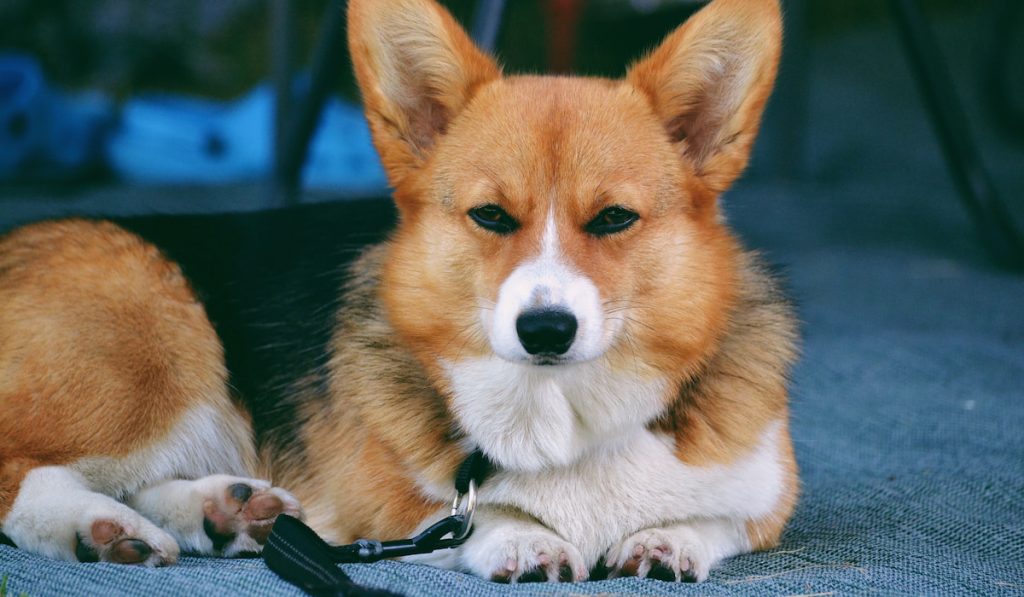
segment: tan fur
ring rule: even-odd
[[[528,77],[501,78],[474,48],[464,53],[466,40],[443,10],[428,2],[381,3],[356,0],[350,3],[350,45],[376,143],[394,184],[402,218],[393,239],[358,266],[362,275],[348,301],[383,308],[378,314],[345,307],[336,343],[335,376],[347,382],[332,417],[321,417],[308,428],[312,453],[327,453],[319,466],[332,481],[328,493],[354,481],[380,504],[402,499],[419,479],[444,484],[460,457],[450,442],[459,434],[445,408],[446,381],[439,363],[488,354],[490,348],[475,324],[477,307],[494,301],[501,282],[528,256],[537,253],[547,213],[554,211],[566,259],[596,283],[609,305],[621,304],[628,317],[628,344],[617,347],[611,360],[619,367],[669,374],[678,381],[659,425],[675,433],[680,458],[691,464],[727,463],[749,452],[769,423],[787,419],[785,377],[795,336],[790,313],[775,300],[762,300],[775,286],[742,250],[718,217],[715,198],[743,169],[776,71],[780,22],[777,3],[719,0],[677,31],[624,81]],[[446,110],[444,120],[422,144],[397,114],[419,119],[407,96],[417,88],[413,69],[402,70],[379,56],[390,51],[416,51],[432,58],[420,74]],[[340,446],[385,445],[395,461],[408,466],[407,490],[389,491],[355,472]],[[624,202],[641,214],[640,224],[613,239],[594,239],[581,231],[603,206]],[[481,230],[464,216],[472,206],[497,203],[522,224],[508,239]],[[432,42],[387,24],[400,5],[441,22],[442,40]],[[761,546],[770,544],[793,506],[796,475],[774,520],[752,525]],[[366,510],[344,507],[322,520],[333,536],[352,536],[352,520],[364,520]],[[738,60],[742,71],[716,89],[701,85]],[[386,534],[401,530],[389,524],[371,529]],[[697,112],[721,117],[708,123]],[[392,417],[393,412],[425,415]]]
[[[632,68],[627,78],[650,97],[655,110],[684,155],[693,162],[699,176],[714,194],[727,189],[746,165],[762,113],[774,83],[781,49],[781,14],[777,1],[745,0],[719,0],[698,13],[674,32],[647,58]]]
[[[188,408],[204,403],[226,411],[234,408],[226,396],[226,375],[220,343],[180,269],[138,238],[112,224],[75,220],[27,226],[0,239],[0,412],[0,438],[0,517],[7,512],[19,481],[31,466],[65,464],[87,456],[122,457],[163,438]]]
[[[676,434],[679,458],[691,464],[704,465],[728,463],[742,456],[758,443],[764,428],[777,421],[786,419],[787,405],[788,364],[795,359],[797,333],[791,312],[775,283],[753,254],[742,257],[738,300],[728,317],[727,331],[715,352],[710,353],[702,370],[684,383],[678,398],[658,424],[660,428]]]
[[[658,335],[639,324],[632,334],[640,344],[660,343],[645,362],[674,375],[700,358],[723,324],[732,289],[734,242],[711,212],[699,212],[694,205],[695,186],[652,115],[645,98],[629,85],[602,80],[513,77],[485,85],[452,128],[430,165],[415,178],[434,182],[426,192],[442,205],[418,209],[401,223],[385,267],[384,300],[396,326],[429,368],[436,356],[453,359],[488,353],[484,338],[462,332],[473,327],[477,301],[493,301],[501,282],[526,256],[537,252],[547,213],[554,209],[566,259],[596,283],[610,303],[645,302],[663,320],[665,329],[686,330],[686,334]],[[616,238],[596,239],[581,230],[604,206],[625,202],[641,213],[641,223]],[[475,226],[464,215],[474,204],[499,203],[524,226],[513,238],[498,237]],[[658,249],[687,238],[689,255],[672,255]],[[679,278],[701,282],[687,286],[684,296],[668,296],[680,292]],[[487,124],[496,115],[502,115],[502,125]],[[484,165],[479,156],[491,156]]]
[[[620,80],[502,76],[495,62],[478,50],[447,12],[431,0],[349,0],[349,45],[375,142],[394,188],[401,221],[390,240],[368,251],[353,267],[332,340],[327,401],[309,401],[300,435],[309,464],[301,465],[292,450],[260,467],[302,499],[313,527],[333,541],[402,537],[445,504],[423,487],[446,487],[469,446],[452,416],[445,364],[492,353],[479,324],[479,309],[493,306],[503,279],[539,250],[549,213],[554,219],[563,259],[596,285],[607,313],[623,318],[623,330],[605,358],[609,367],[643,378],[669,379],[664,412],[651,426],[674,437],[677,458],[691,465],[729,464],[752,452],[767,428],[782,421],[779,461],[788,473],[774,513],[746,525],[754,548],[774,545],[797,500],[798,482],[787,426],[786,375],[795,355],[795,321],[770,274],[735,240],[720,216],[717,197],[744,169],[777,68],[781,33],[777,0],[715,0]],[[90,456],[128,454],[159,440],[189,407],[204,401],[229,409],[222,347],[179,269],[154,248],[113,225],[73,221],[27,227],[0,240],[0,410],[0,520],[28,469]],[[641,217],[628,231],[602,238],[585,233],[585,225],[607,206],[625,205]],[[512,236],[498,236],[472,223],[466,212],[482,204],[499,204],[522,225]]]
[[[275,478],[292,489],[305,504],[311,525],[338,541],[360,536],[397,538],[408,534],[425,516],[442,505],[426,499],[413,487],[412,471],[446,486],[464,454],[450,441],[456,433],[441,396],[407,350],[400,344],[382,311],[378,295],[384,247],[378,247],[367,252],[352,270],[356,274],[345,289],[346,300],[339,312],[333,347],[331,393],[334,398],[329,411],[310,410],[303,437],[308,453],[318,455],[307,472],[287,465],[277,466]],[[398,512],[400,516],[384,516]]]

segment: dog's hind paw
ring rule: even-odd
[[[140,564],[148,566],[160,566],[176,562],[178,555],[178,544],[162,530],[142,520],[137,516],[130,516],[133,520],[129,520],[122,516],[101,516],[93,520],[85,532],[78,532],[75,547],[75,555],[80,562],[109,562],[119,564]]]
[[[160,566],[172,563],[177,560],[179,549],[174,539],[166,533],[127,508],[119,508],[113,511],[105,513],[97,513],[96,517],[86,521],[76,535],[75,554],[79,562],[103,562],[152,566]]]
[[[266,481],[222,475],[214,475],[191,481],[172,481],[148,488],[133,498],[132,505],[177,538],[186,551],[230,557],[248,553],[260,553],[278,516],[284,513],[301,519],[303,515],[299,501],[287,491],[272,486]]]
[[[43,466],[31,470],[22,482],[17,499],[0,526],[0,530],[14,544],[27,551],[67,561],[96,562],[158,566],[175,562],[179,554],[179,546],[174,537],[128,506],[106,495],[93,491],[81,474],[65,467]]]
[[[263,481],[235,479],[225,487],[223,482],[203,502],[204,530],[214,544],[214,549],[227,556],[248,552],[259,552],[266,541],[276,518],[282,513],[301,518],[301,510],[298,500],[285,490],[273,487]]]

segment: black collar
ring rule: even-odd
[[[465,494],[469,491],[469,481],[474,481],[477,487],[481,486],[483,482],[494,470],[494,465],[480,449],[476,449],[462,462],[457,470],[455,481],[455,488],[458,493]]]

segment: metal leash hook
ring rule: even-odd
[[[286,580],[314,595],[370,595],[369,590],[357,584],[335,564],[344,563],[371,563],[382,559],[430,553],[438,550],[454,548],[464,543],[471,533],[477,500],[477,487],[492,470],[492,465],[478,449],[465,459],[457,472],[455,484],[456,495],[452,503],[450,515],[436,522],[413,538],[394,541],[381,541],[361,539],[350,545],[334,546],[327,543],[312,529],[298,519],[282,514],[277,519],[263,551],[263,557],[268,567]],[[373,595],[396,597],[394,593],[378,590]]]
[[[457,541],[461,542],[465,540],[471,532],[477,499],[476,482],[471,479],[468,483],[468,488],[465,494],[457,491],[451,507],[451,517],[461,516],[463,520],[462,526],[459,531],[453,534],[453,538]]]
[[[438,521],[416,536],[410,539],[387,541],[360,539],[349,545],[333,547],[335,562],[372,563],[382,559],[430,553],[438,550],[458,547],[467,539],[472,530],[472,524],[477,500],[476,483],[470,479],[466,493],[457,492],[452,504],[451,515]]]

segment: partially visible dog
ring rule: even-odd
[[[798,482],[787,424],[787,372],[795,356],[795,321],[775,281],[729,232],[716,199],[744,170],[774,78],[782,42],[777,0],[714,0],[619,80],[504,75],[433,0],[349,0],[349,45],[375,141],[393,185],[398,217],[394,233],[343,268],[357,235],[390,219],[389,208],[376,203],[222,219],[45,222],[19,229],[0,240],[0,514],[3,533],[23,548],[58,558],[162,565],[174,561],[181,550],[229,556],[259,549],[278,513],[305,514],[313,527],[334,542],[405,537],[439,517],[448,501],[453,473],[468,451],[481,448],[497,469],[480,490],[476,532],[461,548],[420,559],[499,580],[585,580],[592,572],[702,581],[722,558],[775,545],[796,501]]]

